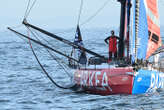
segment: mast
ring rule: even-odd
[[[129,48],[130,50],[129,46],[130,48],[129,44],[130,30],[130,19],[131,9],[132,3],[131,5],[131,0],[127,0],[126,3],[126,10],[127,12],[126,11],[127,15],[126,13],[127,17],[126,15],[127,19],[126,23],[127,22],[126,26],[127,26],[126,34],[126,38],[127,52],[127,57],[128,61],[130,57],[129,56]]]
[[[120,22],[120,29],[119,38],[120,36],[118,51],[118,55],[120,59],[121,57],[121,60],[124,56],[124,32],[125,26],[124,28],[125,24],[125,12],[126,4],[126,0],[119,0],[117,1],[121,3],[121,9]]]

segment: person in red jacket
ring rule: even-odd
[[[115,34],[113,30],[111,32],[111,36],[107,37],[104,41],[105,41],[105,43],[109,44],[109,60],[111,60],[113,54],[114,54],[114,58],[117,58],[117,39],[121,39],[119,37],[115,36]]]

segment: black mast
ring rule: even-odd
[[[121,3],[121,8],[120,21],[120,33],[119,34],[120,38],[119,42],[118,55],[120,59],[121,57],[121,60],[124,56],[124,30],[125,26],[124,28],[125,24],[125,12],[126,0],[119,0],[117,1]]]

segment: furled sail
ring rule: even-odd
[[[73,49],[72,53],[75,58],[78,59],[80,64],[86,64],[87,60],[86,53],[83,49],[74,48]],[[79,25],[78,24],[76,31],[74,42],[75,44],[81,46],[83,48],[84,46],[81,33]]]
[[[132,8],[133,12],[132,30],[131,45],[131,50],[132,62],[133,62],[138,59],[140,60],[144,59],[142,60],[146,59],[147,50],[148,40],[148,26],[147,17],[146,8],[145,4],[146,5],[144,0],[133,0]]]
[[[148,24],[149,36],[148,46],[146,58],[147,58],[159,48],[162,44],[162,42],[160,34],[160,25],[159,20],[158,5],[158,0],[144,0],[146,9],[147,19]]]

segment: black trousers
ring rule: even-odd
[[[113,54],[115,59],[116,57],[117,59],[117,51],[115,52],[109,52],[109,59],[112,59]]]

